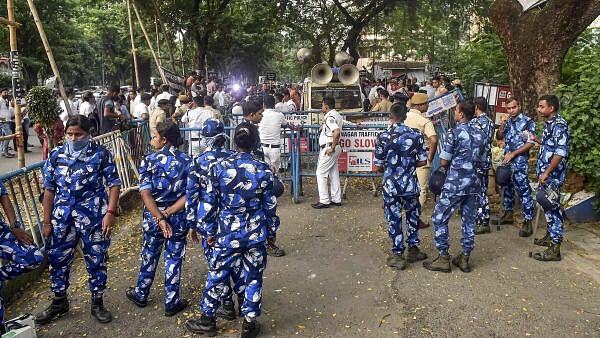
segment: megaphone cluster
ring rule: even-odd
[[[347,52],[338,52],[335,56],[335,62],[338,67],[335,75],[334,72],[330,66],[326,63],[320,63],[314,66],[311,71],[311,80],[315,83],[323,85],[333,81],[338,81],[346,85],[355,84],[359,77],[359,70],[353,65],[351,63],[353,59]]]

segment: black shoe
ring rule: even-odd
[[[340,202],[331,202],[330,205],[333,206],[342,206],[342,203]]]
[[[175,315],[185,309],[188,305],[188,301],[184,299],[180,299],[180,300],[177,305],[173,308],[169,310],[165,310],[165,315],[166,317],[170,317]]]
[[[195,320],[191,319],[186,322],[186,326],[189,331],[200,334],[204,334],[210,337],[213,337],[217,335],[216,322],[215,318],[211,318],[204,315],[202,315],[199,320]]]
[[[24,150],[24,153],[30,153],[33,151],[29,150]]]
[[[92,299],[91,312],[91,314],[98,322],[103,323],[108,323],[112,321],[112,316],[111,312],[107,310],[104,306],[102,298]]]
[[[66,295],[59,297],[53,297],[52,301],[48,307],[44,310],[36,315],[35,319],[35,323],[39,325],[43,325],[48,323],[57,318],[69,312],[69,303],[68,299]]]
[[[233,302],[229,303],[224,303],[218,308],[216,312],[216,316],[228,320],[235,320],[237,317],[235,307]]]
[[[126,293],[125,293],[128,300],[129,300],[139,307],[142,308],[146,306],[147,306],[147,301],[142,301],[138,299],[136,294],[135,291],[135,287],[131,287],[127,289]]]
[[[242,311],[242,307],[244,302],[245,296],[244,298],[244,293],[242,293],[238,295],[238,313],[239,317],[243,317],[244,316]]]
[[[256,321],[249,322],[245,320],[243,321],[241,333],[241,338],[253,338],[257,337],[260,332],[260,324]]]
[[[330,208],[330,204],[324,204],[320,202],[312,204],[311,205],[312,207],[316,209],[319,209]]]
[[[267,253],[269,256],[278,257],[285,256],[285,251],[274,244],[266,244],[266,249]]]

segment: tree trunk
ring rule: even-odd
[[[204,33],[202,34],[196,38],[197,52],[197,58],[196,62],[198,69],[202,72],[204,72],[206,65],[206,57],[208,49],[209,42],[209,38],[208,33]]]
[[[600,14],[600,0],[550,0],[540,7],[531,9],[523,14],[521,6],[517,0],[496,0],[492,6],[491,13],[491,22],[499,35],[508,59],[508,65],[510,80],[514,95],[518,98],[525,112],[532,117],[536,117],[536,106],[540,96],[552,93],[560,81],[561,69],[567,51],[577,38]]]

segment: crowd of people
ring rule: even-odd
[[[277,197],[283,193],[283,185],[277,176],[281,166],[281,128],[292,128],[283,114],[299,109],[300,92],[294,87],[273,91],[266,86],[257,91],[252,87],[233,98],[217,83],[204,83],[192,77],[189,91],[174,96],[165,85],[159,91],[129,90],[126,97],[116,85],[97,103],[92,93],[85,93],[78,105],[68,102],[74,113],[59,116],[66,142],[51,151],[44,166],[43,235],[46,239],[52,301],[35,319],[38,324],[46,324],[69,311],[69,276],[77,242],[82,242],[91,300],[91,315],[101,323],[111,322],[112,315],[102,302],[107,280],[106,255],[116,214],[121,184],[112,154],[103,146],[92,142],[93,135],[127,127],[128,120],[147,120],[150,127],[152,152],[140,164],[140,195],[143,202],[141,263],[136,285],[124,291],[127,299],[140,308],[146,306],[162,251],[164,246],[164,315],[175,316],[190,304],[180,297],[180,282],[183,258],[188,241],[201,244],[207,262],[208,274],[200,303],[201,317],[186,321],[186,327],[192,332],[216,336],[216,316],[230,320],[243,316],[241,337],[256,337],[260,330],[257,320],[261,313],[262,279],[268,256],[283,256],[286,252],[276,244],[280,221],[277,215]],[[385,219],[388,223],[392,250],[385,264],[402,271],[411,263],[426,260],[428,255],[420,250],[419,230],[431,225],[421,219],[422,209],[431,193],[439,195],[432,217],[437,256],[423,263],[425,269],[450,273],[452,264],[464,272],[472,271],[470,260],[477,234],[490,233],[490,208],[487,196],[493,137],[504,142],[504,165],[510,169],[504,191],[502,223],[513,223],[514,190],[519,194],[524,215],[518,236],[527,237],[532,235],[533,201],[532,190],[527,176],[530,150],[535,143],[541,144],[536,169],[540,188],[535,198],[553,200],[544,210],[548,224],[546,235],[533,242],[548,248],[532,256],[541,261],[559,261],[563,229],[563,214],[556,204],[557,193],[564,182],[569,155],[569,135],[567,123],[560,115],[558,99],[551,95],[539,98],[538,113],[546,119],[543,135],[537,138],[532,120],[521,112],[519,100],[513,96],[507,103],[508,114],[497,129],[487,114],[488,104],[483,97],[465,100],[457,105],[453,115],[455,126],[449,130],[441,145],[432,121],[426,115],[430,98],[449,90],[447,80],[434,78],[430,90],[413,82],[389,82],[389,91],[376,81],[367,91],[370,110],[389,113],[389,128],[378,135],[374,155],[377,171],[383,173],[382,187]],[[318,134],[319,152],[316,174],[319,200],[311,206],[318,209],[342,206],[338,162],[341,151],[339,142],[343,125],[349,124],[336,109],[334,97],[324,97],[321,103],[324,116]],[[8,222],[2,228],[2,254],[10,263],[2,267],[2,282],[40,265],[41,254],[28,235],[21,230],[1,186],[0,197]],[[460,208],[462,240],[460,253],[450,257],[448,223],[456,208]],[[233,133],[233,149],[228,148],[230,134],[225,133],[225,117],[230,111],[243,117]],[[194,128],[186,148],[181,126]],[[441,168],[431,174],[431,164],[437,152],[441,161]],[[402,210],[405,214],[405,230],[402,225]]]

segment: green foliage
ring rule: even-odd
[[[59,116],[60,107],[52,94],[52,91],[46,87],[42,86],[38,86],[31,88],[26,97],[27,107],[28,113],[33,121],[39,123],[45,129],[51,129],[54,125]]]
[[[442,63],[442,69],[446,69],[449,73],[456,73],[455,77],[461,79],[463,86],[467,94],[471,94],[475,82],[481,82],[497,84],[509,84],[507,60],[499,38],[495,32],[485,31],[474,40],[460,47],[454,55],[449,59],[447,63]]]
[[[570,167],[576,172],[586,177],[588,188],[600,194],[600,97],[597,93],[600,93],[600,62],[600,29],[586,31],[568,53],[567,61],[563,67],[563,72],[567,71],[566,81],[557,88],[557,92],[561,100],[561,115],[568,121],[571,138],[570,147]]]
[[[0,88],[11,88],[12,84],[12,78],[9,76],[4,74],[0,74]]]

